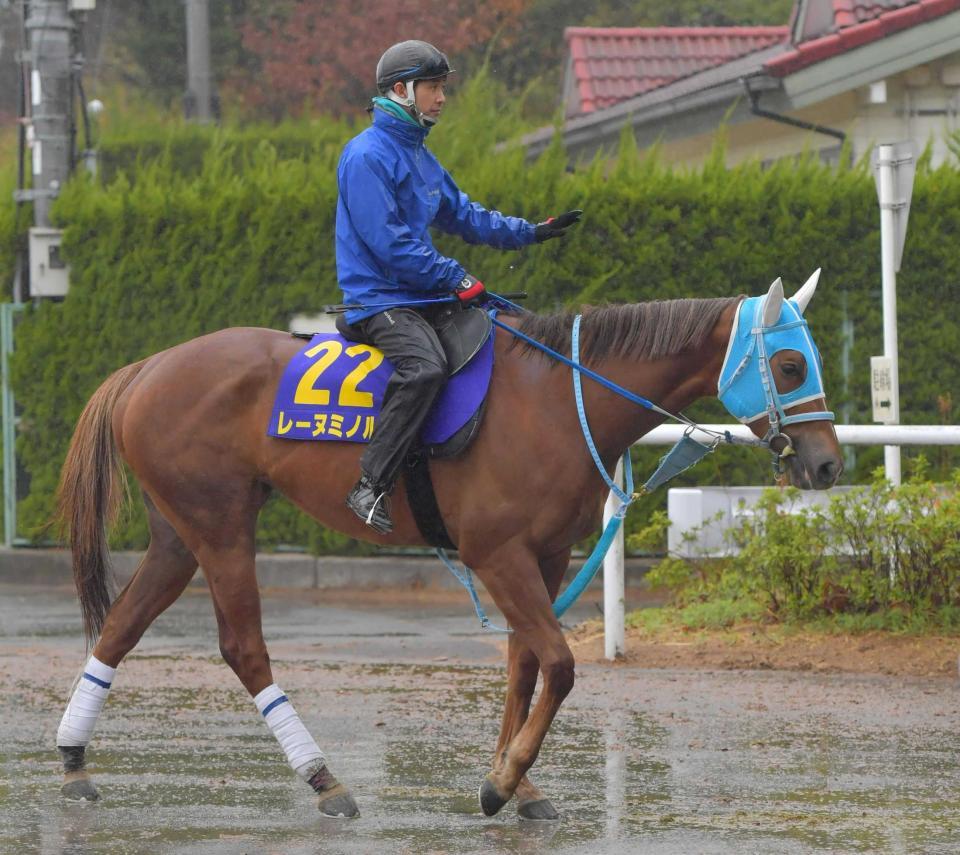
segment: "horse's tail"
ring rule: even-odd
[[[81,607],[86,637],[91,642],[99,636],[111,602],[113,590],[110,569],[107,532],[127,493],[126,477],[113,434],[112,417],[117,400],[144,365],[145,360],[117,370],[93,394],[79,418],[63,467],[57,494],[57,517],[63,534],[70,539],[74,579]]]

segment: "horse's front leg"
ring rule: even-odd
[[[518,732],[528,717],[530,705],[536,686],[540,663],[532,650],[518,641],[515,633],[508,640],[508,679],[502,724],[494,758],[495,767],[504,749]],[[556,820],[560,815],[543,793],[525,774],[516,788],[517,812],[521,818],[531,820]],[[562,553],[540,562],[541,573],[551,601],[555,600],[570,559],[570,551],[565,549]]]
[[[538,662],[543,681],[543,688],[537,703],[529,715],[525,715],[532,692],[529,676],[530,658],[517,668],[514,698],[508,700],[501,737],[505,742],[492,769],[481,786],[479,795],[482,811],[489,816],[495,815],[517,790],[523,777],[536,760],[543,740],[562,702],[574,685],[574,659],[552,610],[551,597],[535,557],[526,550],[507,553],[502,550],[487,557],[484,564],[476,564],[476,571],[513,630],[511,643],[527,649]],[[508,738],[516,723],[520,723],[519,729]]]
[[[527,719],[531,701],[536,685],[540,662],[530,649],[517,641],[515,636],[511,635],[508,645],[508,682],[502,723],[494,758],[494,767],[498,767],[505,749],[520,730]],[[543,793],[525,774],[517,786],[515,793],[517,800],[517,813],[521,818],[531,820],[556,820],[560,815]]]

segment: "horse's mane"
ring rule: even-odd
[[[694,298],[581,308],[580,357],[585,360],[613,357],[652,360],[668,357],[699,346],[714,327],[723,311],[743,298],[738,296],[730,298]],[[570,356],[570,343],[574,312],[560,311],[546,315],[524,314],[518,326],[520,331],[566,356]],[[541,351],[515,337],[510,346],[522,346],[525,350],[544,355]]]

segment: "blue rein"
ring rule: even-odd
[[[569,358],[496,318],[492,317],[493,324],[507,331],[517,338],[540,350],[556,360],[574,369],[575,388],[579,386],[580,374],[584,374],[605,387],[630,401],[643,407],[660,413],[671,418],[677,418],[672,414],[662,409],[647,399],[634,393],[584,366],[579,361],[578,355],[574,353],[573,359]],[[574,329],[572,333],[572,349],[578,347],[579,335],[579,327],[581,316],[577,315],[574,321]],[[585,420],[581,418],[581,425]]]

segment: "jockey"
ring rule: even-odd
[[[376,428],[360,462],[361,476],[345,501],[348,507],[378,532],[386,534],[393,528],[388,501],[404,458],[418,436],[432,402],[447,379],[447,361],[432,323],[436,306],[403,305],[454,294],[466,306],[484,302],[485,286],[453,259],[443,256],[434,248],[428,228],[432,227],[501,249],[514,249],[560,236],[579,219],[581,211],[572,211],[539,224],[487,210],[465,195],[424,144],[445,103],[445,83],[452,70],[445,54],[426,42],[413,40],[392,45],[382,56],[377,67],[378,97],[373,98],[373,124],[346,144],[338,165],[338,200],[336,222],[336,258],[338,279],[346,304],[364,307],[347,311],[339,328],[346,337],[381,348],[394,367]],[[389,303],[389,311],[374,307]]]

